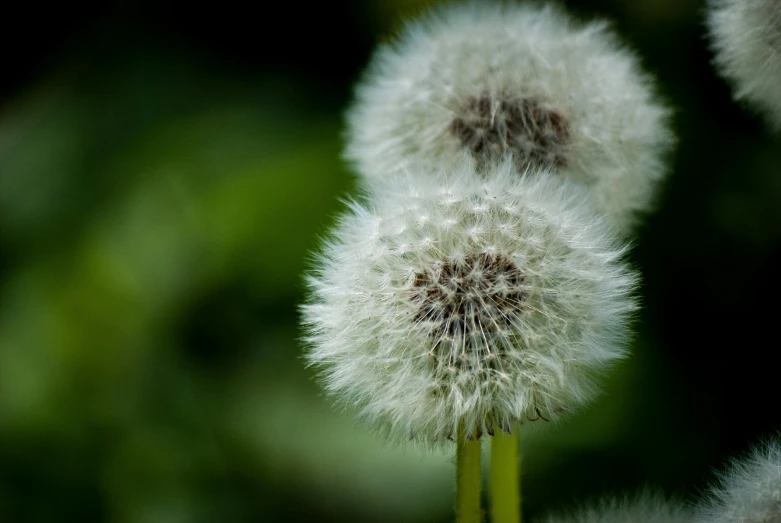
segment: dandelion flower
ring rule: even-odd
[[[733,461],[728,470],[721,475],[720,484],[712,489],[708,500],[700,504],[695,521],[699,523],[773,523],[781,521],[781,444],[775,441],[756,448],[745,458]]]
[[[770,122],[781,129],[781,0],[710,0],[708,16],[708,24],[712,46],[715,52],[715,62],[720,71],[735,87],[735,99],[749,101],[759,110],[766,114]]]
[[[681,502],[668,500],[659,494],[645,492],[635,497],[616,498],[603,501],[599,505],[563,515],[553,516],[543,519],[544,523],[689,523],[691,519],[687,509]]]
[[[459,425],[466,435],[492,433],[495,424],[509,431],[510,423],[549,418],[592,399],[597,391],[595,378],[626,353],[628,326],[635,303],[631,293],[636,279],[621,260],[625,250],[607,220],[595,219],[576,187],[567,186],[548,174],[520,176],[510,161],[495,165],[487,177],[476,177],[473,161],[468,158],[455,168],[426,176],[410,171],[388,181],[371,208],[353,204],[319,257],[317,271],[308,279],[312,298],[303,308],[304,322],[308,328],[308,362],[320,368],[326,389],[345,406],[357,407],[365,420],[398,439],[434,442],[456,436]]]
[[[513,5],[473,4],[445,7],[407,25],[399,41],[380,47],[357,90],[356,99],[348,114],[346,155],[369,184],[400,169],[433,170],[455,164],[461,150],[470,152],[482,168],[502,157],[512,157],[518,170],[547,168],[588,187],[601,213],[610,215],[625,230],[633,223],[637,212],[645,211],[652,203],[654,189],[665,170],[664,156],[674,142],[668,126],[669,110],[657,100],[651,78],[642,72],[638,58],[623,46],[604,21],[580,24],[558,9]]]

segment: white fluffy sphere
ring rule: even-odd
[[[720,484],[711,489],[710,496],[707,500],[700,504],[695,521],[699,523],[773,523],[781,521],[781,443],[775,441],[756,448],[745,458],[733,461],[727,471],[722,474]]]
[[[715,62],[721,72],[735,87],[735,99],[748,101],[767,116],[768,120],[776,127],[781,127],[781,0],[709,0],[708,23],[712,46],[715,52]]]
[[[386,183],[379,199],[369,208],[354,204],[319,257],[317,271],[308,279],[312,297],[302,310],[308,333],[308,361],[320,369],[326,389],[346,406],[357,407],[366,420],[399,439],[435,442],[455,436],[459,423],[467,435],[493,431],[495,424],[509,430],[510,423],[549,418],[592,399],[597,391],[595,378],[625,354],[631,313],[636,308],[632,293],[636,279],[621,259],[625,250],[608,220],[594,218],[579,189],[545,173],[520,175],[509,161],[494,167],[487,177],[477,176],[471,159],[440,174],[401,173]]]
[[[563,515],[550,516],[542,521],[545,523],[691,523],[691,517],[688,508],[681,502],[667,499],[659,494],[646,492],[634,497],[608,499],[596,506]]]
[[[609,215],[625,230],[651,205],[655,187],[666,170],[665,157],[674,140],[669,127],[669,110],[658,101],[651,78],[642,72],[637,56],[624,47],[605,22],[578,23],[557,8],[475,3],[444,7],[408,25],[398,41],[380,48],[357,90],[355,102],[348,113],[346,157],[354,163],[369,185],[401,169],[428,170],[451,166],[465,149],[484,166],[502,157],[512,156],[519,172],[527,169],[552,168],[589,187],[601,213]]]

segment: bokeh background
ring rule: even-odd
[[[55,8],[35,4],[4,7],[0,83],[0,521],[212,522],[305,521],[447,522],[452,515],[452,448],[436,453],[390,446],[323,400],[312,374],[301,362],[297,308],[305,295],[301,276],[318,241],[344,207],[337,198],[355,195],[354,176],[340,159],[344,109],[375,44],[393,34],[403,18],[419,12],[427,2],[400,0],[252,4],[228,2],[181,7],[145,0],[86,11],[67,3]],[[723,461],[781,429],[776,353],[781,282],[781,137],[768,134],[759,116],[731,102],[729,89],[713,72],[702,26],[703,2],[692,0],[572,0],[564,3],[584,17],[607,16],[641,56],[675,110],[679,145],[658,209],[639,232],[631,259],[644,275],[643,303],[633,355],[605,380],[606,394],[590,408],[556,425],[523,432],[524,510],[529,519],[648,485],[694,501]]]

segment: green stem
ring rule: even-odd
[[[480,440],[476,438],[466,439],[462,431],[459,431],[457,439],[456,474],[456,523],[480,523],[481,519],[480,500]]]
[[[490,488],[492,523],[521,523],[521,495],[519,477],[519,471],[520,465],[518,453],[518,441],[516,435],[506,433],[497,426],[492,437],[490,461]]]

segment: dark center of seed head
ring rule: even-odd
[[[430,352],[437,374],[455,372],[481,375],[488,380],[495,371],[501,372],[509,340],[499,341],[514,329],[514,322],[524,311],[527,297],[524,274],[510,258],[500,254],[481,253],[456,260],[444,260],[415,274],[411,298],[417,309],[414,319],[415,323],[429,329]],[[491,436],[496,426],[507,433],[511,432],[510,420],[503,414],[491,411],[487,415],[483,426]],[[535,396],[534,403],[525,419],[529,421],[548,420],[544,411],[539,408]],[[447,394],[450,380],[445,378],[441,389],[435,389],[434,394]],[[524,423],[523,412],[511,419],[518,423]],[[474,438],[482,437],[482,428],[477,428]],[[562,407],[552,410],[561,411],[567,410]]]
[[[501,343],[495,343],[496,338],[512,326],[514,320],[522,311],[525,298],[524,285],[524,275],[512,260],[502,255],[484,253],[453,261],[444,261],[415,275],[413,286],[413,300],[418,309],[415,319],[416,323],[425,323],[432,327],[429,334],[432,344],[432,355],[446,365],[461,368],[465,365],[474,366],[474,355],[489,359],[500,356],[504,349]],[[469,351],[466,364],[463,360],[464,351]]]
[[[570,122],[562,112],[549,108],[533,98],[512,98],[494,99],[487,95],[469,97],[457,116],[450,124],[450,131],[459,141],[462,147],[472,152],[477,159],[482,162],[500,158],[503,154],[512,153],[517,166],[522,170],[529,168],[560,168],[567,164],[567,150],[570,139]]]

